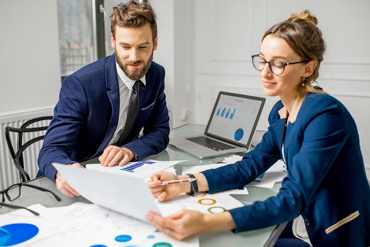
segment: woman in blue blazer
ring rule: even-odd
[[[266,200],[218,214],[205,214],[197,211],[183,210],[171,216],[164,218],[152,212],[147,215],[147,219],[162,232],[177,239],[181,239],[204,232],[231,230],[237,232],[253,230],[292,221],[295,227],[291,239],[278,238],[277,246],[370,246],[370,189],[366,177],[356,124],[349,112],[340,102],[311,84],[318,78],[320,65],[325,51],[325,43],[317,26],[317,20],[307,10],[298,15],[294,13],[289,19],[270,28],[263,37],[260,54],[252,56],[254,67],[259,71],[262,81],[265,94],[269,96],[279,96],[281,100],[275,104],[269,116],[269,127],[260,144],[252,151],[246,154],[241,161],[231,165],[195,174],[198,190],[211,193],[240,187],[249,183],[264,172],[278,160],[283,159],[287,167],[288,175],[283,181],[281,189],[277,195]],[[149,185],[155,197],[162,201],[166,201],[183,192],[188,193],[197,188],[188,183],[159,186],[162,181],[183,178],[187,176],[176,176],[162,171],[153,175]],[[291,223],[286,230],[292,232]]]

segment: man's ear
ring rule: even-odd
[[[158,34],[154,40],[153,45],[153,51],[155,51],[157,49],[158,43]]]
[[[315,70],[316,66],[317,66],[317,62],[314,60],[312,60],[306,64],[304,70],[304,72],[302,76],[306,78],[312,75]]]
[[[115,39],[113,33],[111,33],[111,45],[113,49],[117,48],[115,46]]]

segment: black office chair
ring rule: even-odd
[[[9,150],[15,166],[18,170],[20,174],[21,182],[25,182],[31,180],[29,174],[24,168],[23,152],[31,145],[35,143],[44,139],[44,135],[38,136],[34,138],[30,139],[30,140],[23,144],[24,134],[29,133],[47,130],[48,126],[36,127],[28,127],[35,123],[41,121],[50,120],[54,117],[50,116],[43,116],[45,117],[40,117],[29,120],[24,123],[20,128],[16,128],[7,126],[5,129],[5,134],[7,145]],[[14,132],[17,133],[17,151],[13,150],[15,146],[12,143],[10,136],[10,132]]]

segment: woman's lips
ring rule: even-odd
[[[276,83],[272,82],[265,81],[261,81],[263,82],[263,86],[266,88],[270,88],[276,85]]]

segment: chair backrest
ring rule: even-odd
[[[44,139],[44,135],[39,136],[32,138],[23,144],[24,134],[34,132],[43,131],[47,130],[48,126],[36,127],[28,127],[31,125],[38,122],[48,120],[50,120],[54,117],[50,116],[43,116],[45,117],[40,117],[29,120],[22,124],[20,128],[16,128],[7,126],[5,129],[5,136],[8,148],[12,158],[15,166],[19,172],[22,182],[29,181],[30,177],[27,171],[25,170],[24,165],[23,153],[28,147],[37,142]],[[13,132],[17,134],[17,141],[16,145],[13,145],[10,136],[10,132]],[[17,150],[13,149],[17,146]]]

